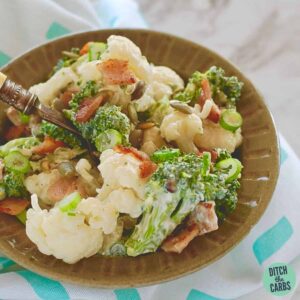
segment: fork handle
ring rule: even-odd
[[[0,72],[0,99],[9,105],[26,114],[29,114],[33,112],[38,101],[39,101],[36,95],[32,94],[27,90],[23,88],[23,87],[8,79],[6,75]]]

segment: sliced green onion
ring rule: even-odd
[[[171,160],[180,156],[180,150],[178,149],[170,148],[168,149],[162,149],[155,152],[153,154],[151,158],[154,162],[158,163],[163,162],[170,160]]]
[[[30,120],[30,119],[29,115],[23,114],[25,113],[20,113],[20,117],[22,124],[28,124]]]
[[[219,162],[216,164],[216,168],[223,169],[229,169],[228,175],[225,181],[227,183],[232,181],[238,178],[240,174],[242,169],[242,165],[240,161],[236,159],[232,158],[228,158]]]
[[[109,129],[97,136],[97,137],[95,140],[95,145],[98,151],[103,152],[104,150],[111,149],[115,146],[121,144],[122,144],[122,134],[118,131],[113,129]]]
[[[28,158],[23,155],[18,151],[11,151],[4,159],[4,163],[6,168],[12,171],[14,171],[22,173],[27,173],[30,169],[30,164]]]
[[[107,46],[105,43],[97,42],[92,42],[89,44],[88,59],[90,61],[96,60],[100,59],[101,56],[104,51],[106,50]]]
[[[20,213],[16,215],[17,219],[23,224],[25,225],[26,224],[27,216],[27,211],[26,209],[24,210]]]
[[[203,176],[207,176],[210,170],[211,160],[211,153],[209,152],[204,152],[202,158],[203,158],[202,162],[203,160],[203,166],[201,170],[202,177]]]
[[[60,201],[58,205],[61,211],[64,212],[70,212],[74,211],[81,200],[81,195],[77,192],[73,192],[73,193],[67,196],[62,200]]]
[[[234,132],[239,128],[242,126],[243,120],[241,115],[234,109],[227,109],[222,112],[220,120],[220,125],[225,129]]]
[[[125,244],[119,243],[115,243],[115,244],[111,246],[110,251],[110,255],[113,256],[122,256],[126,255],[126,249],[124,245]]]

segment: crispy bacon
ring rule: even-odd
[[[90,119],[96,112],[99,107],[103,101],[104,100],[104,96],[102,95],[100,95],[94,98],[88,98],[83,101],[80,106],[80,107],[75,116],[77,122],[80,123],[84,123],[90,120]]]
[[[187,246],[196,236],[204,234],[218,229],[218,220],[214,209],[215,205],[215,201],[210,201],[206,202],[200,202],[190,216],[185,227],[177,234],[173,234],[166,239],[163,243],[161,247],[165,252],[170,252],[181,253]]]
[[[63,102],[66,107],[67,107],[69,103],[73,97],[73,95],[79,92],[79,88],[73,87],[71,88],[70,88],[66,90],[62,93],[61,94],[59,97],[59,99]]]
[[[141,164],[139,165],[140,173],[140,177],[142,178],[146,178],[153,174],[157,168],[157,165],[150,160],[148,155],[145,153],[140,151],[133,147],[125,147],[121,145],[114,146],[114,150],[119,153],[125,154],[129,154],[133,156],[137,159],[141,161]]]
[[[77,188],[76,178],[72,178],[62,177],[64,178],[60,178],[48,187],[47,193],[49,197],[53,202],[53,203],[57,202],[61,200],[66,196],[70,194],[76,190]]]
[[[207,79],[203,79],[201,83],[202,90],[201,93],[199,100],[199,103],[202,108],[208,99],[212,99],[212,95],[210,87],[209,82]],[[220,118],[221,112],[218,106],[214,103],[212,107],[209,116],[208,114],[208,119],[215,123],[218,123]]]
[[[140,177],[142,178],[146,178],[153,174],[156,170],[157,169],[157,165],[150,160],[145,160],[139,165],[140,173]]]
[[[63,142],[56,140],[50,137],[46,136],[44,139],[43,143],[39,145],[34,147],[32,150],[33,153],[39,154],[41,155],[54,152],[57,148],[62,147],[65,145]]]
[[[0,212],[5,213],[11,215],[16,215],[20,213],[29,205],[29,201],[25,199],[13,198],[7,198],[5,199],[0,201]]]
[[[103,79],[106,84],[119,85],[124,84],[132,84],[136,82],[136,79],[132,71],[129,70],[128,65],[128,61],[124,60],[114,59],[109,59],[99,64],[98,67],[101,72],[103,76]]]
[[[125,147],[121,145],[118,145],[114,147],[114,150],[119,153],[126,154],[130,154],[134,156],[136,158],[141,161],[149,160],[149,158],[147,154],[136,149],[137,148],[131,147]]]
[[[27,131],[27,125],[23,125],[25,124],[17,126],[14,125],[10,127],[9,128],[4,134],[4,139],[7,141],[9,141],[20,137],[24,135],[26,135]]]

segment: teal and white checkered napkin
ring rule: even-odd
[[[180,279],[171,282],[149,287],[134,289],[122,289],[108,290],[82,287],[51,280],[19,267],[12,261],[0,255],[0,299],[40,299],[51,300],[80,299],[110,299],[125,300],[176,299],[199,300],[234,299],[274,299],[262,288],[262,275],[266,266],[274,262],[282,262],[291,264],[300,277],[300,225],[298,196],[300,192],[300,186],[298,182],[300,175],[300,162],[285,140],[281,136],[281,170],[278,184],[271,203],[263,217],[241,244],[220,260],[200,271]],[[63,35],[72,32],[108,27],[146,27],[146,23],[139,13],[136,3],[132,0],[32,0],[12,0],[0,2],[0,18],[2,25],[0,31],[0,66],[8,62],[11,58],[36,45],[46,41]],[[291,294],[284,299],[291,299]]]

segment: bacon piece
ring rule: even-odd
[[[47,193],[49,197],[54,203],[59,201],[63,199],[66,196],[77,190],[77,187],[76,178],[71,178],[63,177],[61,178],[60,178],[48,187]]]
[[[22,124],[24,125],[14,126],[14,125],[10,127],[9,128],[4,134],[4,139],[7,141],[9,141],[20,137],[26,134],[27,130],[27,125],[26,125]]]
[[[128,61],[124,60],[114,59],[109,59],[97,65],[99,69],[102,73],[104,82],[107,84],[117,85],[128,84],[132,84],[136,82],[136,79],[133,72],[129,70],[128,65]]]
[[[134,156],[136,158],[141,161],[149,160],[149,158],[147,154],[136,149],[137,148],[131,147],[125,147],[121,145],[118,145],[114,147],[114,150],[119,153],[126,154],[130,154]]]
[[[142,178],[146,178],[153,174],[156,170],[157,169],[157,165],[150,160],[146,160],[142,162],[139,167],[140,171],[140,177]]]
[[[104,96],[102,95],[100,95],[94,98],[88,98],[83,101],[80,106],[80,107],[75,116],[77,122],[82,123],[84,123],[90,120],[90,119],[96,112],[103,101],[104,100]]]
[[[207,79],[203,79],[201,83],[202,90],[201,93],[199,100],[199,103],[202,109],[205,103],[208,99],[212,99],[212,95],[210,87],[209,82]],[[210,113],[207,118],[213,122],[216,123],[218,123],[220,118],[221,112],[218,106],[214,103],[211,109]]]
[[[173,234],[166,239],[163,243],[161,247],[165,252],[170,252],[181,253],[187,246],[196,236],[204,234],[218,229],[218,220],[214,209],[215,205],[215,201],[210,201],[206,202],[201,202],[197,205],[195,209],[191,214],[187,222],[186,227],[182,229],[179,233]]]
[[[56,140],[50,137],[46,136],[44,139],[43,143],[39,145],[34,147],[31,152],[41,155],[54,152],[57,148],[65,146],[65,144],[61,141]]]
[[[142,178],[146,178],[153,174],[157,168],[157,165],[150,160],[148,155],[144,152],[140,151],[133,147],[125,147],[121,145],[114,146],[114,150],[119,153],[125,154],[129,154],[133,156],[137,159],[141,161],[141,163],[139,167],[140,171],[140,177]]]
[[[79,92],[79,88],[73,87],[71,88],[70,88],[66,90],[62,93],[61,94],[59,97],[59,99],[63,102],[66,107],[70,104],[69,103],[73,97],[74,95],[75,94]]]
[[[13,198],[7,198],[5,199],[0,201],[0,212],[5,213],[11,215],[16,215],[20,213],[29,205],[29,201],[25,199]]]

